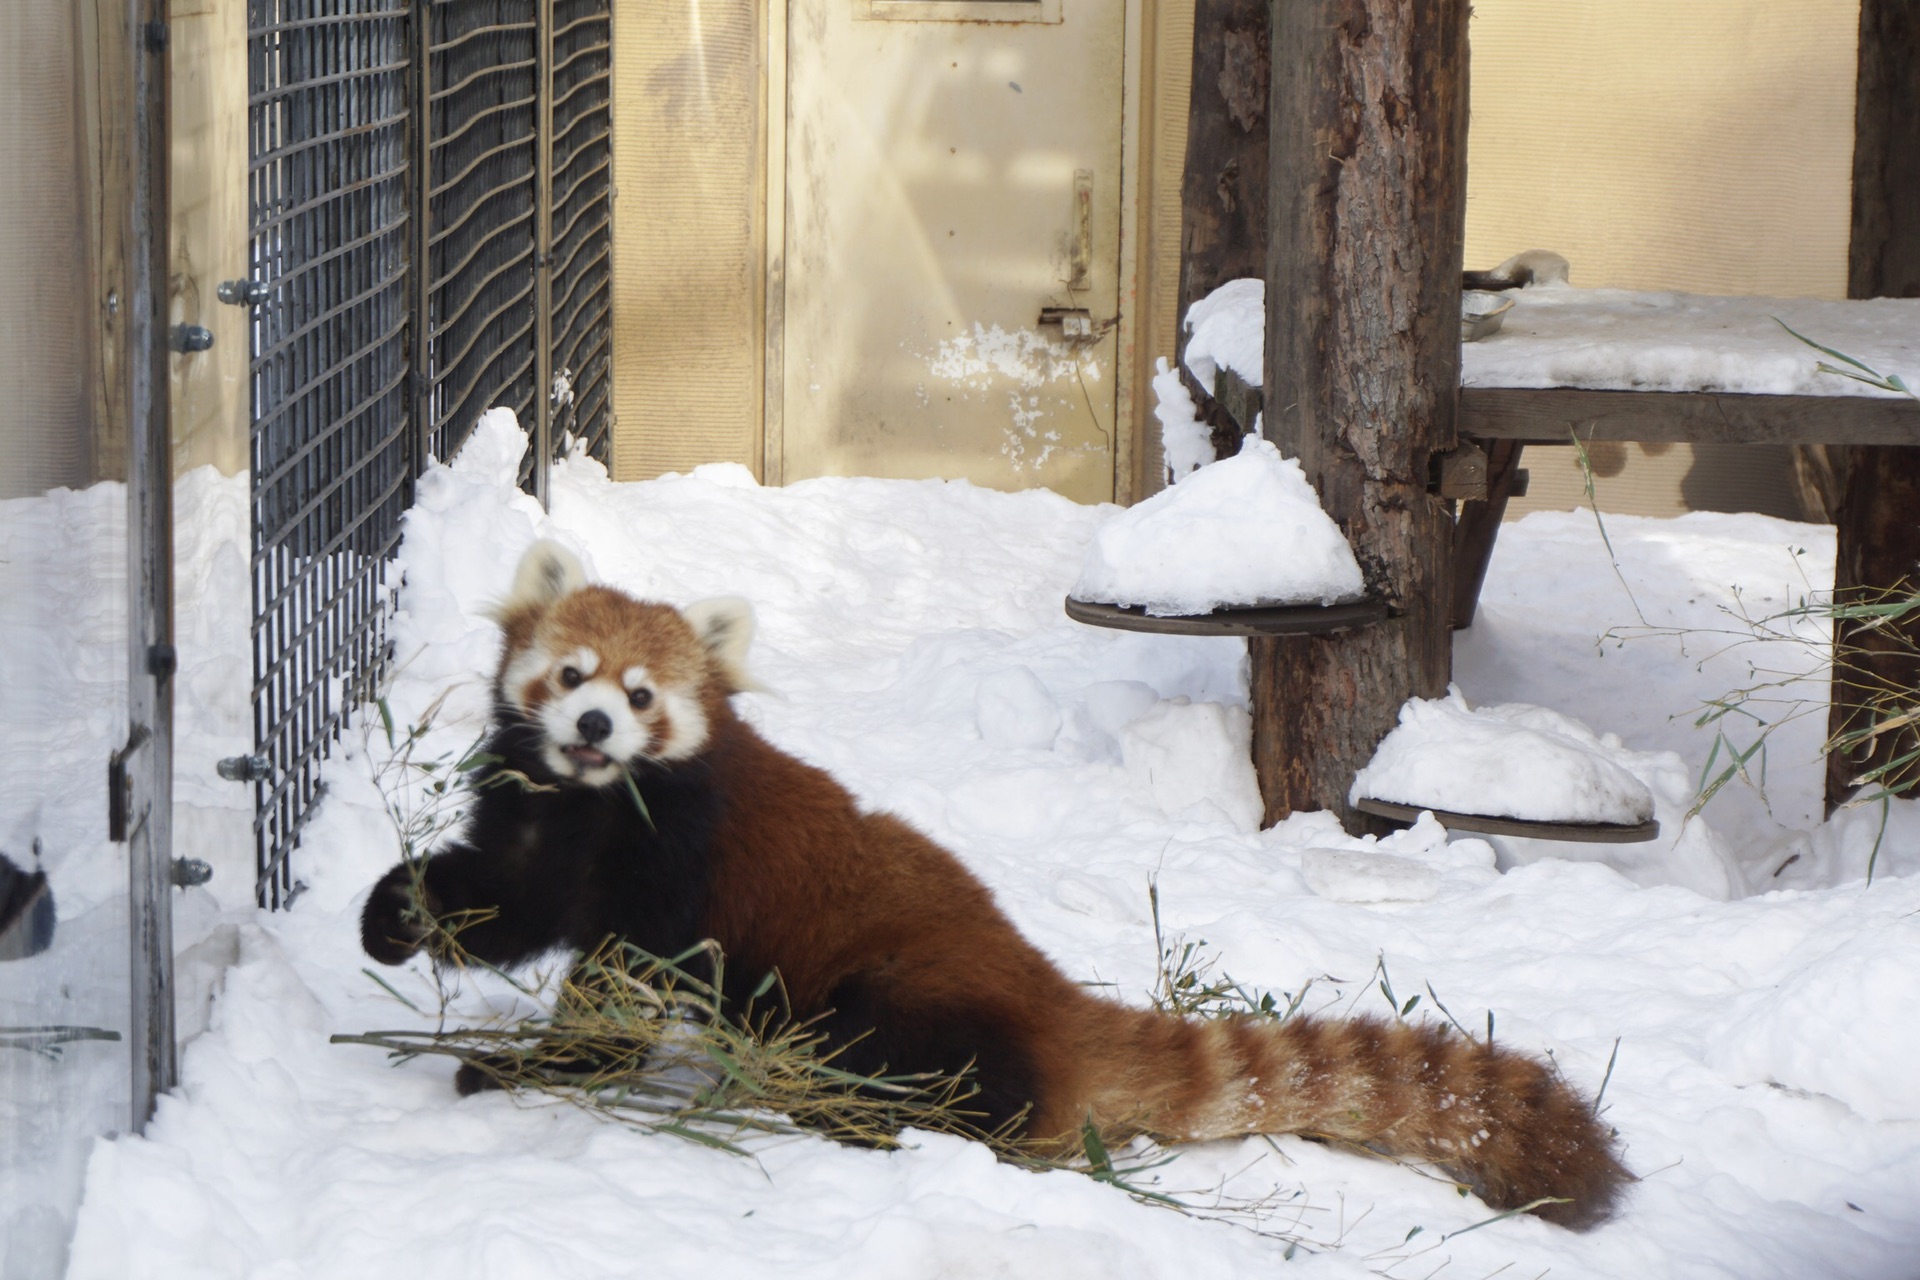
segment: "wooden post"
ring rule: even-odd
[[[1267,115],[1270,95],[1269,0],[1196,0],[1187,143],[1182,191],[1182,239],[1176,357],[1203,419],[1213,430],[1215,451],[1223,457],[1237,451],[1240,432],[1251,429],[1252,421],[1238,422],[1213,397],[1214,387],[1201,387],[1183,368],[1188,337],[1183,320],[1190,305],[1232,279],[1264,276],[1267,247],[1268,137]]]
[[[1254,754],[1269,823],[1301,809],[1330,809],[1350,826],[1363,820],[1348,806],[1348,787],[1410,696],[1440,696],[1450,678],[1451,520],[1444,502],[1429,489],[1430,457],[1454,445],[1460,362],[1459,329],[1468,83],[1467,0],[1290,0],[1273,6],[1265,435],[1297,459],[1355,549],[1370,592],[1393,610],[1388,622],[1339,635],[1257,641],[1252,646]]]
[[[1849,297],[1920,297],[1920,117],[1920,5],[1913,0],[1862,0],[1860,14]],[[1838,543],[1835,589],[1842,599],[1852,592],[1920,583],[1920,447],[1848,447],[1842,503],[1836,518]],[[1837,623],[1830,732],[1839,735],[1871,715],[1861,698],[1875,688],[1920,686],[1920,627],[1908,627],[1906,635],[1850,635]],[[1828,756],[1826,800],[1829,813],[1853,794],[1859,773],[1919,747],[1920,736],[1910,729],[1884,736],[1869,754]],[[1915,381],[1920,370],[1882,370]]]

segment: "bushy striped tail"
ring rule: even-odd
[[[1630,1174],[1619,1161],[1612,1132],[1552,1066],[1526,1054],[1467,1038],[1447,1026],[1372,1019],[1335,1020],[1298,1016],[1282,1022],[1260,1019],[1194,1021],[1142,1012],[1135,1049],[1161,1087],[1138,1088],[1146,1082],[1134,1075],[1137,1127],[1167,1141],[1205,1140],[1259,1133],[1316,1136],[1356,1144],[1396,1158],[1428,1162],[1465,1184],[1496,1210],[1528,1208],[1547,1220],[1580,1230],[1608,1216]],[[1120,1115],[1096,1102],[1096,1114]],[[1107,1092],[1106,1105],[1121,1100]]]

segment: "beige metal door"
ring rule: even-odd
[[[781,365],[779,405],[770,404],[770,473],[784,481],[825,474],[963,477],[999,488],[1049,487],[1084,502],[1113,498],[1125,0],[791,0],[788,40],[784,233],[772,288],[785,304],[772,338]]]

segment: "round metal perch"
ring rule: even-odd
[[[1362,798],[1352,803],[1359,812],[1411,824],[1424,812],[1430,812],[1445,828],[1530,838],[1583,843],[1638,843],[1657,839],[1661,829],[1657,818],[1636,824],[1557,822],[1490,815],[1464,814],[1422,806],[1400,804],[1369,798]]]
[[[1380,602],[1364,601],[1327,605],[1255,606],[1223,608],[1204,614],[1164,616],[1149,615],[1143,607],[1091,602],[1067,597],[1064,610],[1073,620],[1090,625],[1153,633],[1241,637],[1328,634],[1375,624],[1387,618],[1388,608]]]

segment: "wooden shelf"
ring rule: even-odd
[[[1568,444],[1575,429],[1583,440],[1670,442],[1893,445],[1920,445],[1920,401],[1883,396],[1784,396],[1697,392],[1654,392],[1568,388],[1506,388],[1466,387],[1461,390],[1458,429],[1462,436],[1543,444]]]
[[[1411,806],[1363,797],[1352,804],[1357,811],[1412,824],[1424,812],[1431,812],[1445,828],[1548,840],[1587,843],[1640,843],[1659,838],[1661,827],[1655,818],[1640,824],[1576,823],[1518,819],[1504,816],[1465,814],[1419,806]]]
[[[1084,624],[1151,633],[1248,637],[1335,633],[1384,621],[1389,612],[1384,604],[1366,601],[1329,605],[1270,606],[1221,609],[1204,615],[1153,616],[1139,606],[1125,607],[1066,598],[1065,611],[1069,617]]]

